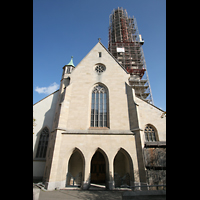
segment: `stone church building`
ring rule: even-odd
[[[150,183],[147,175],[148,167],[147,160],[152,158],[145,158],[145,156],[150,149],[155,152],[161,148],[166,146],[166,118],[162,110],[135,95],[134,89],[130,86],[129,81],[130,75],[111,54],[100,41],[99,41],[75,68],[72,59],[69,64],[64,66],[59,89],[45,98],[33,105],[33,114],[36,121],[33,137],[33,179],[42,180],[47,190],[53,190],[56,188],[62,188],[70,186],[79,187],[83,189],[89,189],[91,183],[101,184],[111,190],[118,187],[141,186]],[[154,169],[165,169],[165,163],[155,165]]]

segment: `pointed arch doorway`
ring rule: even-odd
[[[114,159],[114,164],[113,162],[114,168],[114,176],[115,186],[116,188],[121,187],[128,187],[133,185],[134,181],[133,164],[132,160],[129,154],[125,149],[121,148],[120,148]]]
[[[91,171],[90,169],[91,175],[91,181],[89,182],[102,185],[106,185],[107,176],[108,166],[108,162],[106,158],[107,158],[105,154],[99,149],[98,149],[93,156],[91,162]]]
[[[68,169],[66,177],[66,187],[81,187],[84,177],[85,159],[81,151],[77,148],[75,148],[72,154],[69,159],[68,164]]]

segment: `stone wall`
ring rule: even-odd
[[[144,148],[143,150],[145,163],[146,171],[146,176],[148,185],[165,185],[166,183],[166,148],[161,148],[155,147],[157,148]],[[160,189],[164,189],[166,188],[162,186],[160,187],[151,187],[148,189],[153,190]]]
[[[166,168],[166,148],[144,148],[143,150],[145,161],[145,166],[149,168],[164,168],[162,169]]]

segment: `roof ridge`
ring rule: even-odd
[[[57,90],[45,97],[34,104],[33,105],[33,106],[46,98],[55,93],[59,91],[59,89]]]
[[[152,106],[160,110],[160,111],[167,112],[154,105],[148,102],[137,96],[134,97],[138,98]]]

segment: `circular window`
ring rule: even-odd
[[[99,74],[105,71],[106,69],[107,68],[103,65],[98,65],[95,67],[95,71]]]

